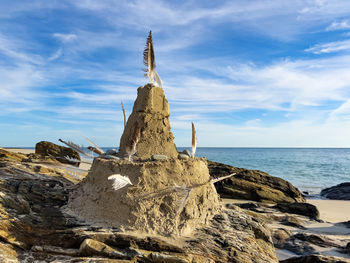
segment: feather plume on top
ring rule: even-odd
[[[115,191],[116,191],[128,185],[128,184],[133,185],[129,178],[130,177],[119,175],[121,174],[115,174],[108,177],[108,180],[113,180],[112,187]]]
[[[147,40],[145,49],[143,53],[143,63],[148,68],[143,70],[147,73],[145,73],[145,77],[148,77],[151,84],[152,83],[153,84],[154,79],[156,85],[162,88],[162,82],[158,74],[155,69],[156,68],[154,51],[152,37],[152,33],[150,30]]]
[[[197,144],[197,140],[195,127],[193,121],[192,123],[192,157],[194,158],[196,150]]]
[[[133,132],[131,137],[130,138],[129,143],[126,147],[126,153],[127,151],[129,161],[132,161],[132,157],[135,155],[136,151],[136,147],[138,142],[139,142],[141,135],[141,129],[137,126],[136,126]]]

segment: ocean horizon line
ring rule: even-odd
[[[198,146],[197,149],[207,149],[211,148],[216,149],[350,149],[350,147],[336,147],[331,146],[327,147],[319,146],[271,146]],[[8,149],[35,149],[35,146],[25,146],[27,147],[21,146],[2,146],[3,148]],[[120,147],[116,146],[99,146],[102,148],[114,148],[116,149]],[[191,148],[191,146],[175,146],[178,148]]]

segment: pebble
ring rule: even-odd
[[[190,158],[191,156],[191,155],[190,151],[186,149],[187,150],[185,150],[180,153],[188,155]]]
[[[178,155],[178,159],[185,160],[190,158],[187,154],[181,153]]]
[[[166,155],[154,154],[156,155],[152,155],[151,159],[152,157],[152,160],[158,161],[156,160],[167,160],[167,156]]]
[[[103,158],[105,159],[109,159],[120,160],[120,158],[113,155],[104,155]]]

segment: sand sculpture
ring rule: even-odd
[[[70,212],[90,223],[111,227],[116,227],[122,230],[135,231],[165,235],[185,235],[190,233],[194,228],[207,223],[219,209],[219,198],[210,177],[206,161],[200,158],[192,157],[185,159],[178,158],[178,152],[174,143],[174,137],[171,131],[169,119],[169,105],[162,88],[150,83],[138,89],[138,95],[133,107],[132,113],[128,119],[120,142],[119,155],[122,160],[95,158],[90,171],[86,177],[72,193],[67,207]],[[116,191],[111,180],[115,174],[128,177],[131,183]],[[166,156],[165,160],[155,160],[151,158],[154,154]],[[133,147],[136,155],[132,158],[125,158]]]

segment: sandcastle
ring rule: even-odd
[[[169,105],[162,88],[151,83],[138,88],[138,95],[120,141],[119,154],[120,160],[114,159],[95,158],[90,171],[86,177],[71,194],[67,208],[69,212],[81,218],[87,222],[128,231],[138,231],[169,236],[174,235],[184,235],[188,234],[197,227],[207,223],[219,209],[219,197],[211,180],[205,159],[196,158],[179,159],[169,121]],[[119,174],[129,178],[132,184],[117,190],[113,189],[112,181],[107,178],[115,174]],[[148,59],[148,73],[154,71],[154,55],[145,52]],[[150,32],[146,49],[153,51],[152,41]],[[152,158],[153,155],[163,155],[162,160]],[[131,149],[137,153],[131,159]],[[153,73],[148,75],[152,83]],[[135,131],[137,135],[137,143],[135,143]],[[155,73],[158,78],[160,83],[159,75]],[[129,158],[125,158],[128,154]]]

